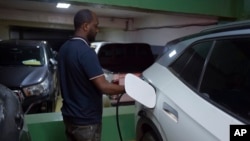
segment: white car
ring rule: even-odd
[[[130,96],[136,100],[136,141],[230,141],[230,125],[244,125],[250,123],[250,21],[240,21],[242,22],[231,23],[212,28],[193,35],[174,40],[166,45],[166,50],[157,61],[143,72],[141,78],[135,77],[131,74],[127,74],[125,78],[125,85],[126,91]]]

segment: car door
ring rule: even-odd
[[[244,107],[233,103],[232,99],[239,102],[247,103],[250,97],[231,96],[227,95],[229,87],[227,86],[229,82],[227,77],[235,72],[239,72],[246,75],[249,74],[249,68],[244,68],[243,64],[249,62],[249,53],[247,53],[247,39],[243,40],[239,39],[234,42],[231,41],[235,38],[227,38],[225,39],[204,41],[197,43],[186,49],[182,55],[173,63],[168,68],[164,70],[164,75],[159,79],[165,79],[166,83],[162,83],[158,84],[158,98],[156,109],[160,110],[157,117],[162,126],[162,129],[168,141],[181,141],[185,140],[192,141],[217,141],[229,141],[229,128],[231,124],[243,124],[244,120],[249,120],[247,116],[249,112],[249,106],[245,105],[244,110],[237,112]],[[247,87],[249,82],[245,82],[244,86]],[[240,48],[243,44],[244,42],[246,47]],[[238,69],[242,66],[244,69]],[[244,70],[244,73],[240,71],[240,70]],[[225,52],[231,52],[226,54]],[[158,68],[159,71],[162,68]]]

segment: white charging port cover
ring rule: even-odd
[[[156,96],[154,88],[150,85],[138,77],[132,74],[127,74],[125,77],[125,89],[127,94],[135,100],[147,107],[150,108],[154,108],[156,103]]]

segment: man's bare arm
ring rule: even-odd
[[[125,93],[125,89],[124,86],[115,84],[113,84],[109,82],[105,79],[104,75],[102,75],[100,76],[95,78],[91,80],[94,84],[101,92],[106,94],[109,95],[114,95],[121,94]]]

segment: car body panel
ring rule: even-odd
[[[146,87],[141,85],[148,85],[148,87],[155,88],[157,91],[157,99],[156,106],[152,109],[144,110],[147,112],[147,116],[157,125],[156,121],[161,121],[161,125],[169,125],[167,126],[161,126],[160,130],[163,134],[167,132],[167,140],[199,140],[210,141],[229,140],[229,133],[227,129],[230,124],[244,124],[231,116],[215,107],[210,103],[204,100],[199,96],[192,91],[185,85],[174,76],[170,71],[163,67],[157,64],[155,64],[151,67],[155,69],[148,69],[144,73],[144,77],[149,81],[155,82],[157,80],[162,79],[168,80],[169,83],[157,83],[153,87],[144,81],[145,84],[138,84],[138,81],[143,82],[138,77],[137,80],[128,80],[124,83],[130,85],[134,85],[134,87],[139,87],[144,90]],[[140,97],[138,100],[138,96],[142,96],[141,94],[137,94],[138,90],[132,92],[133,88],[127,88],[131,86],[126,86],[126,90],[130,96],[136,99],[136,100],[144,105],[145,103],[141,102]],[[166,74],[165,76],[160,75],[156,75],[153,77],[147,77],[147,73]],[[182,132],[180,137],[175,135],[182,130],[188,131],[186,132]],[[195,132],[197,136],[191,136],[189,135]],[[169,92],[167,95],[163,93],[165,91]],[[174,110],[177,112],[175,113],[170,110]],[[149,70],[154,72],[146,72]],[[218,127],[213,125],[221,125]],[[146,102],[146,107],[149,107]],[[155,94],[153,91],[151,94]]]
[[[249,124],[250,120],[249,115],[250,110],[248,105],[250,100],[249,96],[250,74],[249,76],[250,66],[250,51],[249,47],[250,43],[250,20],[243,26],[235,24],[221,28],[216,28],[174,40],[168,43],[164,52],[156,61],[142,73],[141,79],[147,84],[152,86],[155,90],[156,94],[156,104],[154,108],[149,108],[143,105],[143,102],[136,102],[136,118],[137,140],[144,139],[144,135],[150,134],[154,141],[180,141],[184,140],[193,141],[226,141],[230,140],[230,125],[242,125]],[[233,85],[228,85],[231,81],[231,74],[241,72],[245,77],[242,89],[235,89]],[[199,70],[197,77],[193,70]],[[194,50],[197,49],[202,49],[201,46],[208,50]],[[161,137],[154,136],[159,133]],[[223,84],[221,80],[223,76]],[[198,78],[196,82],[193,81]],[[134,89],[141,89],[139,87]]]
[[[112,44],[112,42],[102,41],[100,42],[92,42],[90,47],[94,49],[97,54],[98,54],[99,51],[102,46],[110,43]]]
[[[161,109],[158,112],[157,120],[162,122],[160,124],[171,126],[171,130],[168,126],[163,126],[164,132],[170,134],[166,136],[168,136],[169,140],[184,140],[182,139],[191,140],[205,140],[209,141],[216,140],[229,140],[229,133],[227,129],[230,124],[244,124],[237,120],[226,113],[220,110],[208,102],[191,90],[178,79],[167,69],[156,63],[151,67],[155,69],[147,69],[143,75],[147,79],[153,82],[158,82],[153,84],[157,91],[158,97],[157,105],[154,109]],[[164,104],[167,104],[177,111],[178,115],[177,122],[167,115],[167,111],[164,108]],[[180,136],[173,136],[171,139],[171,132],[177,133],[181,130],[190,131],[190,133],[184,133],[187,135]],[[191,138],[193,137],[189,135],[193,133],[197,133],[196,138]],[[154,77],[147,75],[154,73]],[[159,80],[165,80],[164,82],[160,82]],[[192,129],[193,130],[188,130],[188,128]],[[214,125],[220,125],[219,127]],[[174,137],[179,137],[175,139]],[[169,92],[165,93],[162,92]],[[197,136],[200,135],[198,138]]]
[[[0,67],[0,74],[1,80],[0,78],[0,83],[4,84],[10,87],[20,87],[32,85],[36,84],[41,82],[43,77],[45,77],[47,73],[46,69],[47,70],[46,66],[44,67],[36,67],[24,66],[20,66],[18,67]],[[16,81],[13,81],[14,80]]]

